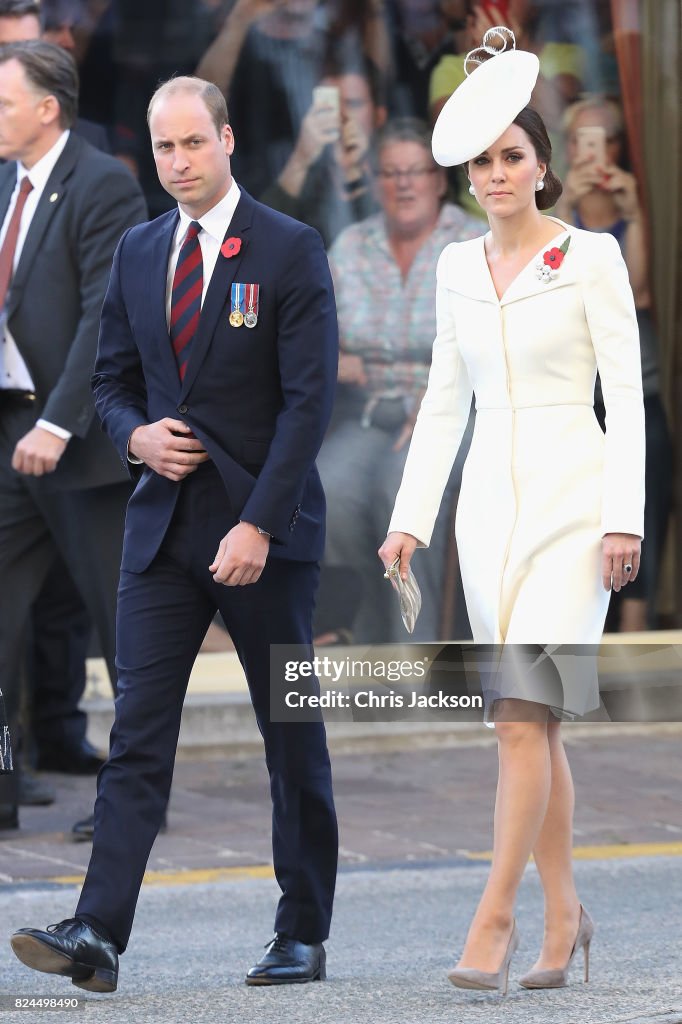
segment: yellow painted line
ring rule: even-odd
[[[176,871],[149,871],[145,873],[143,885],[186,885],[252,879],[274,878],[274,872],[271,864],[207,869],[195,869]],[[643,843],[579,846],[573,848],[573,858],[577,860],[596,860],[664,856],[682,856],[682,842],[671,842],[667,843]],[[43,880],[51,883],[75,885],[82,884],[85,876],[81,874],[50,877]],[[492,860],[492,851],[475,852],[467,851],[462,854],[469,860],[488,862]]]
[[[573,858],[577,860],[591,860],[614,859],[660,856],[682,856],[682,842],[671,842],[667,843],[641,843],[585,846],[578,846],[573,848]],[[492,850],[483,852],[467,852],[467,859],[487,861],[492,860]]]
[[[179,885],[208,883],[212,882],[274,877],[273,867],[269,865],[255,865],[238,867],[207,869],[192,869],[173,872],[149,871],[144,874],[143,885]],[[48,879],[49,882],[64,884],[83,884],[85,874],[68,876],[59,876]]]

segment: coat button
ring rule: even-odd
[[[188,406],[185,404],[183,404],[178,407],[178,412],[182,414],[186,414],[188,411]]]

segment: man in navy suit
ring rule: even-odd
[[[223,96],[216,87],[197,78],[179,77],[160,86],[149,104],[150,134],[160,182],[178,200],[179,209],[126,232],[118,246],[103,310],[94,385],[98,413],[137,485],[128,507],[118,604],[117,641],[118,696],[109,759],[99,775],[92,856],[75,917],[46,931],[23,929],[11,938],[16,955],[34,969],[70,976],[77,986],[94,992],[115,990],[119,955],[126,947],[145,866],[168,800],[184,695],[190,671],[216,609],[222,614],[244,668],[264,744],[273,804],[273,860],[281,894],[275,922],[275,938],[245,979],[250,984],[277,984],[322,979],[336,874],[337,831],[323,722],[270,722],[270,644],[298,644],[310,651],[313,607],[324,537],[324,496],[314,463],[331,413],[337,362],[337,329],[331,278],[319,234],[255,202],[232,180],[229,161],[235,145]]]

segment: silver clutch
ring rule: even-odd
[[[388,579],[393,587],[399,595],[401,615],[406,629],[409,633],[413,632],[421,608],[422,600],[420,589],[410,566],[407,579],[402,579],[399,571],[400,559],[398,555],[384,573],[384,578]]]

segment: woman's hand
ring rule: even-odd
[[[378,552],[379,557],[387,570],[399,555],[400,557],[400,575],[403,580],[407,579],[410,561],[418,543],[415,537],[407,533],[394,531],[389,533]]]
[[[607,533],[602,540],[602,575],[603,585],[606,591],[613,589],[616,593],[629,582],[633,582],[637,577],[640,563],[641,543],[641,538],[636,535],[620,533]],[[624,566],[631,566],[631,572],[626,572]]]

